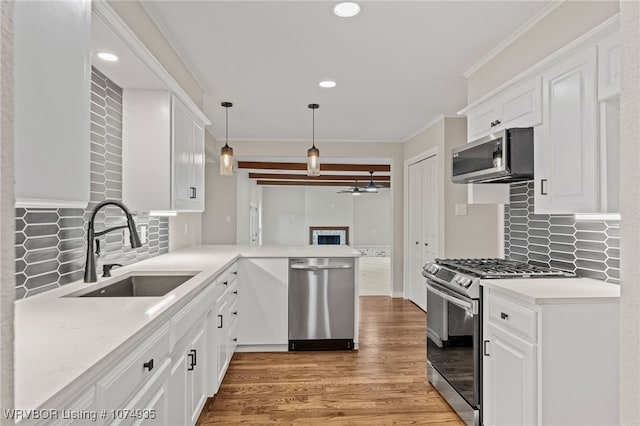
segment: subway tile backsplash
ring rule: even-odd
[[[573,215],[539,215],[534,213],[534,195],[533,182],[511,184],[509,205],[505,207],[505,257],[509,259],[529,262],[534,264],[553,267],[573,272],[579,276],[588,277],[615,283],[619,283],[620,261],[619,242],[619,221],[576,221]]]
[[[86,224],[94,207],[105,199],[122,201],[122,89],[93,67],[91,91],[91,132],[89,136],[90,150],[90,202],[87,209],[16,209],[16,228],[15,241],[16,299],[27,297],[83,278],[85,255]],[[168,252],[169,226],[167,218],[150,217],[141,212],[133,216],[139,232],[142,225],[147,227],[148,238],[141,248],[134,250],[126,245],[121,232],[116,232],[100,237],[101,255],[96,263],[99,274],[103,262],[129,264]],[[109,207],[101,210],[96,217],[96,230],[127,223],[119,208]]]

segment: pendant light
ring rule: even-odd
[[[308,108],[312,109],[312,147],[308,150],[307,165],[307,176],[320,176],[320,165],[319,150],[315,146],[315,110],[319,108],[319,104],[309,104]]]
[[[221,106],[225,108],[226,122],[225,146],[221,148],[220,157],[220,176],[233,176],[233,165],[234,161],[233,156],[233,150],[228,144],[228,109],[234,105],[230,102],[222,102]]]

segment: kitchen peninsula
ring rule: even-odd
[[[289,258],[354,258],[355,296],[358,292],[358,259],[361,253],[346,246],[204,246],[194,246],[113,270],[113,278],[101,278],[94,284],[78,282],[16,302],[16,407],[20,409],[44,408],[97,410],[147,406],[153,407],[164,422],[196,420],[206,398],[217,391],[236,346],[243,351],[287,351],[287,293]],[[194,275],[190,279],[162,297],[72,297],[135,275]],[[185,382],[190,391],[186,407],[176,407],[172,392],[180,393]],[[356,349],[358,338],[358,298],[355,297],[354,342]],[[256,330],[264,337],[258,342],[254,338]],[[174,377],[179,373],[188,373],[184,379]]]

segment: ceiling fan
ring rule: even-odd
[[[377,185],[373,182],[373,171],[369,171],[370,175],[370,181],[366,187],[358,187],[358,180],[355,181],[355,185],[346,190],[336,192],[340,193],[349,193],[354,196],[358,196],[364,193],[376,193],[381,186]]]

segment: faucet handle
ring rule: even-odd
[[[121,267],[124,265],[120,264],[103,264],[103,273],[102,277],[111,277],[111,269],[115,267]]]
[[[95,252],[96,256],[98,256],[99,257],[101,253],[100,245],[100,241],[97,237],[95,240],[95,247],[96,245]]]

